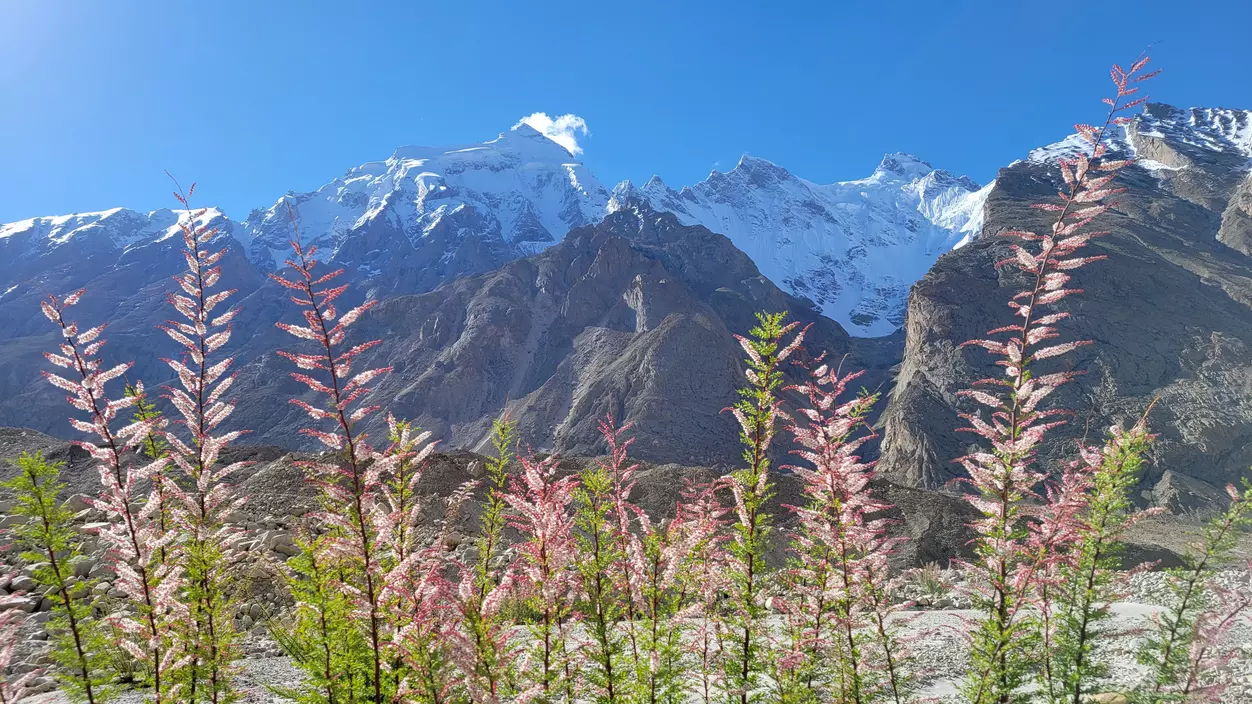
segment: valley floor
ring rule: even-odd
[[[950,609],[906,612],[897,616],[904,621],[907,634],[913,639],[912,648],[921,668],[928,673],[920,697],[947,704],[958,704],[957,686],[966,665],[967,649],[962,633],[967,619],[976,615],[971,610]],[[272,644],[257,640],[252,642],[240,681],[243,696],[239,702],[247,704],[285,704],[288,700],[272,695],[271,686],[290,686],[302,676],[288,658],[276,655]],[[1119,632],[1133,632],[1149,625],[1152,615],[1160,610],[1168,596],[1161,573],[1143,573],[1130,578],[1128,599],[1117,604],[1109,628]],[[1246,614],[1231,632],[1230,645],[1239,648],[1242,654],[1232,665],[1234,684],[1222,699],[1222,704],[1252,704],[1252,614]],[[1133,688],[1144,671],[1135,661],[1136,636],[1128,636],[1117,641],[1117,646],[1105,651],[1111,675],[1106,691],[1117,692]],[[1219,576],[1223,582],[1248,588],[1251,575],[1241,570],[1232,570]],[[69,704],[62,695],[49,694],[32,699],[39,704]],[[128,692],[118,700],[120,704],[138,704],[143,701],[143,692]]]

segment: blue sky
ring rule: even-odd
[[[887,151],[913,151],[935,165],[986,182],[1000,166],[1064,135],[1074,121],[1097,116],[1110,62],[1128,62],[1148,44],[1164,74],[1150,87],[1154,98],[1175,104],[1252,108],[1251,3],[1241,0],[1201,2],[861,2],[472,2],[216,0],[203,2],[129,0],[120,2],[14,0],[0,6],[0,221],[121,206],[144,210],[173,205],[163,170],[199,184],[200,203],[218,205],[238,219],[290,190],[311,190],[356,164],[385,157],[402,144],[456,144],[486,140],[533,112],[579,115],[590,127],[582,158],[605,184],[658,174],[673,186],[699,181],[713,168],[730,169],[743,152],[774,160],[804,178],[822,182],[864,177]]]

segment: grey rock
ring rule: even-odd
[[[89,556],[80,556],[71,562],[71,567],[75,576],[81,578],[85,578],[90,576],[92,571],[97,565],[97,561]]]
[[[63,503],[63,508],[76,514],[91,509],[86,500],[86,496],[82,494],[73,494]]]
[[[813,325],[808,337],[814,351],[825,350],[837,357],[853,353],[850,365],[869,366],[881,381],[890,363],[876,354],[866,360],[838,324],[819,316],[809,303],[789,296],[761,275],[750,259],[722,236],[700,227],[681,226],[675,217],[639,206],[616,211],[597,226],[579,228],[539,255],[509,263],[496,272],[457,280],[432,293],[385,300],[359,323],[361,339],[385,338],[388,350],[366,364],[386,362],[395,370],[377,383],[376,397],[390,399],[389,410],[432,433],[446,445],[484,449],[492,421],[506,409],[518,422],[520,435],[537,450],[589,456],[604,449],[597,424],[610,412],[619,423],[633,422],[634,453],[639,459],[707,465],[738,463],[736,423],[722,411],[734,398],[742,378],[741,351],[732,335],[748,333],[758,310],[787,311],[794,320]]]
[[[0,602],[0,609],[9,610],[15,610],[27,613],[35,612],[38,605],[38,600],[32,597],[22,596],[20,597],[12,597]]]
[[[1175,513],[1200,513],[1207,512],[1220,505],[1226,500],[1224,493],[1209,483],[1171,469],[1165,471],[1152,489],[1151,494],[1152,501],[1155,505]]]

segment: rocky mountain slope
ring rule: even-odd
[[[524,124],[486,143],[452,148],[404,147],[385,160],[356,167],[311,193],[290,193],[238,222],[211,208],[200,219],[221,229],[219,243],[229,250],[225,274],[242,308],[232,343],[242,362],[256,362],[278,342],[270,325],[287,312],[283,298],[265,278],[288,257],[292,210],[303,241],[316,243],[331,265],[344,268],[355,301],[367,296],[381,300],[427,292],[462,277],[486,274],[559,243],[570,229],[599,223],[607,214],[635,203],[681,202],[679,220],[733,232],[732,244],[766,265],[765,277],[852,326],[851,309],[886,316],[872,323],[857,317],[859,334],[889,332],[899,321],[901,291],[926,268],[899,248],[921,247],[930,259],[968,234],[969,221],[955,218],[945,227],[933,213],[970,195],[973,185],[898,154],[888,158],[871,179],[826,187],[812,185],[763,160],[747,158],[736,169],[673,195],[658,189],[657,179],[640,191],[624,183],[611,194],[564,148]],[[39,379],[42,354],[55,340],[37,305],[45,295],[87,287],[88,295],[74,313],[86,323],[110,320],[111,354],[137,362],[131,376],[157,385],[169,376],[159,357],[174,350],[154,325],[165,320],[170,276],[183,267],[177,221],[188,216],[164,209],[146,214],[120,208],[104,212],[30,219],[0,226],[0,425],[22,425],[56,433],[67,432],[59,395]],[[793,247],[784,246],[769,218],[797,228]],[[284,396],[257,403],[257,421],[268,420]],[[270,440],[291,443],[284,426],[276,426]],[[466,423],[463,411],[449,412],[448,425]],[[866,347],[893,348],[899,341],[890,337]],[[767,254],[785,250],[786,270]],[[884,263],[893,258],[910,266],[888,271]],[[255,381],[272,386],[269,366]]]
[[[396,369],[376,385],[376,392],[398,416],[409,418],[452,446],[479,447],[493,420],[504,408],[519,421],[522,436],[537,449],[593,455],[601,446],[596,424],[608,414],[635,426],[637,456],[654,461],[709,465],[735,462],[739,455],[735,422],[721,410],[734,402],[742,378],[741,351],[732,334],[747,334],[758,310],[787,310],[794,319],[813,324],[812,349],[852,355],[855,363],[877,372],[869,383],[882,384],[895,354],[881,354],[882,344],[857,344],[836,324],[763,277],[749,258],[724,237],[700,227],[682,226],[672,214],[654,212],[642,202],[614,212],[598,225],[573,229],[562,242],[537,255],[512,262],[492,273],[463,278],[428,293],[388,298],[359,322],[358,339],[385,339],[371,363],[391,364]],[[284,400],[301,389],[286,380],[267,348],[291,343],[277,337],[256,348],[256,361],[243,369],[244,417],[267,419],[257,427],[259,441],[280,442],[305,418]]]
[[[1084,370],[1086,374],[1056,395],[1057,402],[1078,413],[1047,454],[1058,458],[1082,435],[1095,442],[1111,423],[1136,419],[1157,398],[1150,417],[1152,431],[1161,435],[1140,486],[1140,500],[1183,511],[1215,501],[1220,487],[1247,474],[1252,462],[1252,271],[1249,190],[1252,179],[1252,111],[1181,109],[1152,103],[1140,117],[1112,139],[1114,149],[1136,153],[1143,160],[1121,178],[1128,191],[1099,227],[1111,231],[1092,247],[1109,258],[1077,271],[1074,284],[1086,292],[1066,300],[1074,317],[1063,327],[1075,338],[1096,341],[1046,368]],[[954,458],[964,453],[973,438],[952,433],[963,405],[953,394],[975,377],[996,375],[987,356],[955,346],[1009,320],[1008,297],[1022,283],[1016,270],[996,269],[993,263],[1005,257],[1007,242],[994,235],[1005,230],[1043,227],[1043,217],[1028,204],[1054,196],[1059,178],[1053,158],[1074,148],[1072,137],[1001,170],[985,203],[983,236],[967,246],[943,256],[915,286],[909,300],[903,361],[885,414],[882,468],[900,481],[921,486],[941,486],[955,475]]]

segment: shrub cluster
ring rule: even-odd
[[[891,558],[901,539],[888,536],[885,503],[872,490],[873,466],[861,453],[876,434],[865,421],[878,397],[849,391],[857,377],[815,356],[786,387],[807,329],[765,313],[742,343],[747,382],[731,409],[741,429],[743,467],[706,484],[688,486],[670,518],[651,516],[637,504],[628,425],[600,424],[609,454],[575,475],[560,473],[557,458],[519,452],[515,424],[503,416],[493,427],[494,452],[482,479],[468,482],[450,495],[443,520],[430,527],[418,499],[433,444],[428,434],[387,414],[388,438],[375,442],[364,429],[381,408],[369,404],[370,383],[390,369],[360,367],[363,354],[381,341],[352,342],[348,332],[374,302],[338,310],[347,285],[318,269],[317,249],[295,235],[284,275],[273,276],[301,313],[298,323],[278,322],[300,347],[278,351],[310,393],[291,402],[310,416],[304,432],[326,449],[300,465],[320,497],[322,509],[306,516],[295,555],[279,569],[295,608],[273,620],[272,634],[306,676],[278,693],[308,704],[500,702],[753,702],[866,704],[916,702],[923,673],[904,633],[909,603],[898,598],[903,580],[945,590],[936,565],[912,574],[893,569]],[[65,315],[84,293],[48,298],[43,310],[64,338],[47,360],[69,373],[46,373],[80,415],[70,420],[99,469],[100,487],[88,508],[105,516],[85,537],[60,494],[59,466],[36,454],[17,459],[13,538],[23,550],[19,590],[0,609],[0,669],[7,671],[33,594],[50,613],[51,673],[73,701],[105,702],[126,685],[142,687],[151,702],[230,702],[239,698],[241,584],[254,566],[242,532],[226,518],[247,499],[229,480],[246,464],[221,462],[222,452],[243,433],[220,429],[232,413],[230,358],[221,354],[238,309],[224,309],[218,236],[189,211],[191,188],[176,195],[190,215],[182,223],[186,268],[168,301],[178,316],[162,327],[181,349],[162,397],[172,423],[138,385],[109,391],[131,366],[102,364],[103,326],[82,330]],[[1077,126],[1091,150],[1059,162],[1064,185],[1049,232],[1013,232],[1012,259],[1028,283],[1010,302],[1015,321],[966,344],[990,351],[1004,372],[961,393],[986,409],[963,416],[984,447],[962,459],[969,503],[976,509],[974,557],[963,564],[975,615],[967,632],[972,656],[960,698],[973,704],[1039,701],[1079,704],[1105,686],[1104,655],[1120,637],[1107,623],[1123,587],[1118,542],[1136,519],[1128,496],[1152,439],[1144,418],[1051,472],[1036,465],[1035,450],[1066,413],[1045,401],[1073,372],[1042,373],[1037,367],[1087,342],[1057,343],[1071,271],[1102,258],[1082,255],[1091,221],[1109,208],[1116,173],[1131,162],[1106,155],[1105,131],[1123,122],[1147,58],[1114,70],[1115,95],[1103,127]],[[1223,645],[1226,632],[1249,604],[1250,595],[1221,593],[1211,578],[1252,516],[1252,486],[1245,486],[1208,529],[1193,561],[1171,573],[1175,602],[1159,616],[1138,656],[1148,678],[1125,698],[1138,702],[1218,701],[1231,651]],[[419,538],[419,526],[446,533],[464,502],[483,495],[471,549],[457,552]],[[768,508],[778,470],[794,473],[802,484],[803,505],[785,506],[796,527],[780,536]],[[77,568],[88,540],[103,548],[112,585],[101,591],[91,573]],[[19,701],[35,671],[0,679],[0,704]],[[795,448],[793,465],[770,467],[779,431]],[[786,565],[772,568],[765,555],[785,545]],[[785,412],[783,393],[802,400]]]

